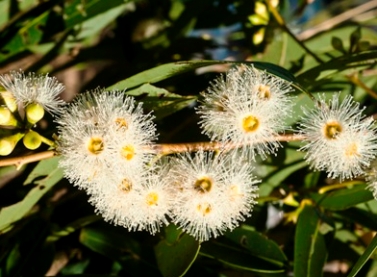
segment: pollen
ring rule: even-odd
[[[212,180],[208,177],[205,176],[200,178],[195,181],[194,188],[195,190],[201,193],[205,193],[210,191],[212,187]]]
[[[257,91],[259,98],[267,100],[270,99],[271,95],[270,87],[266,85],[265,85],[262,84],[257,87]]]
[[[325,138],[330,139],[336,139],[338,135],[342,132],[342,127],[340,123],[336,121],[329,121],[331,122],[327,122],[324,127],[324,130],[323,130]]]
[[[127,130],[128,126],[128,121],[127,123],[126,119],[122,118],[116,118],[115,121],[116,127],[117,125],[117,130],[118,130],[122,129]]]
[[[132,182],[128,179],[126,178],[121,181],[121,182],[118,186],[119,189],[123,192],[130,192],[132,189]]]
[[[229,189],[230,195],[232,198],[236,197],[243,196],[243,194],[240,189],[238,185],[231,185]]]
[[[146,202],[148,206],[157,206],[158,204],[159,197],[157,193],[155,192],[151,192],[147,194],[146,198]]]
[[[351,158],[355,156],[360,156],[360,154],[358,152],[358,148],[356,143],[354,142],[352,143],[346,147],[345,152],[346,157]]]
[[[198,204],[197,207],[196,206],[198,212],[203,216],[205,216],[209,214],[212,210],[212,208],[210,204],[208,203],[204,203],[202,204]]]
[[[134,158],[135,154],[135,148],[131,145],[126,145],[121,148],[121,156],[127,160],[128,161],[132,160]]]
[[[260,124],[258,118],[252,115],[247,115],[249,116],[245,116],[242,120],[242,129],[247,133],[255,132],[258,128]]]
[[[95,155],[97,155],[101,153],[104,149],[104,142],[102,138],[100,137],[91,137],[88,142],[87,145],[87,150],[91,153]]]

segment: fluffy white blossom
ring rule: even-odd
[[[64,90],[64,86],[54,77],[50,77],[46,75],[31,73],[25,74],[21,71],[13,71],[8,74],[0,75],[0,83],[7,91],[11,92],[18,104],[19,104],[25,107],[31,104],[39,104],[47,111],[54,114],[58,114],[62,112],[62,106],[66,103],[61,99],[59,97],[60,93]]]
[[[204,99],[198,109],[198,113],[201,117],[200,123],[204,133],[208,135],[213,141],[217,140],[223,143],[230,143],[234,144],[238,147],[244,147],[250,158],[254,158],[257,153],[265,158],[267,154],[275,153],[281,144],[273,139],[279,132],[283,132],[286,128],[285,123],[286,118],[290,113],[292,106],[292,100],[286,95],[290,89],[289,85],[284,81],[265,72],[259,71],[252,67],[240,66],[229,71],[226,75],[219,78],[213,82],[207,92],[203,95]]]
[[[253,185],[257,182],[250,172],[251,168],[247,165],[243,165],[237,162],[228,160],[230,156],[223,153],[216,155],[211,152],[207,153],[199,150],[194,157],[188,154],[180,156],[172,161],[172,165],[167,177],[172,187],[176,191],[175,202],[172,213],[173,220],[178,226],[197,239],[201,241],[205,241],[212,237],[216,237],[226,231],[234,229],[245,217],[250,216],[251,209],[255,203],[254,200],[257,196],[256,193],[257,188]]]
[[[102,190],[96,190],[91,196],[90,203],[95,206],[97,212],[107,221],[124,227],[131,231],[137,231],[146,230],[153,234],[159,231],[161,226],[168,224],[168,218],[174,198],[174,195],[167,185],[165,179],[161,178],[160,174],[146,169],[138,175],[127,175],[115,174],[115,176],[106,180],[106,187],[103,183],[101,184]]]
[[[67,107],[62,115],[57,119],[59,135],[58,144],[58,150],[61,155],[60,166],[64,169],[65,175],[70,181],[81,188],[86,189],[98,180],[102,180],[110,176],[117,170],[122,172],[126,169],[129,174],[140,174],[145,163],[150,157],[150,147],[155,137],[155,128],[150,114],[144,115],[140,104],[136,104],[132,97],[126,96],[121,92],[110,92],[98,90],[97,91],[80,94],[74,102]]]
[[[363,115],[358,103],[353,101],[353,97],[347,96],[340,104],[339,94],[334,94],[328,104],[324,96],[320,96],[316,108],[309,110],[304,110],[305,116],[300,125],[301,133],[304,135],[306,144],[299,150],[307,151],[305,158],[314,169],[327,171],[329,177],[333,178],[340,177],[341,180],[355,177],[361,175],[377,154],[377,146],[376,129],[374,122],[371,118],[364,119]]]

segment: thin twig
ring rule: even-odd
[[[240,144],[228,143],[226,144],[218,142],[197,142],[195,143],[185,143],[163,144],[158,144],[153,147],[154,152],[160,154],[165,155],[177,153],[191,152],[195,152],[201,150],[208,151],[229,150],[239,148],[242,146]],[[287,135],[279,135],[272,138],[271,141],[289,142],[290,141],[299,141],[304,139],[304,136],[299,134],[291,134]],[[253,144],[267,142],[265,141],[252,141]]]
[[[150,150],[152,152],[156,154],[165,155],[176,153],[193,152],[201,150],[208,151],[214,151],[226,149],[228,150],[233,149],[240,147],[240,144],[225,144],[218,142],[195,142],[193,143],[185,143],[163,144],[157,144],[146,150]],[[53,150],[49,150],[47,151],[41,152],[25,156],[6,158],[0,160],[0,167],[14,165],[19,169],[22,166],[26,164],[46,159],[59,155]],[[304,136],[299,134],[290,134],[286,135],[279,135],[270,139],[273,141],[287,142],[290,141],[299,141],[304,139]],[[260,142],[254,141],[253,143],[262,143]]]
[[[375,99],[377,99],[377,93],[369,87],[363,82],[359,78],[357,74],[355,73],[356,74],[347,75],[346,77],[354,84],[360,87],[366,91],[369,95]]]
[[[339,25],[339,24],[355,17],[356,16],[361,14],[369,10],[373,9],[377,7],[377,0],[373,0],[364,4],[348,10],[345,12],[331,18],[319,24],[312,28],[302,32],[296,36],[300,40],[304,40],[308,39],[321,32],[334,28],[334,26]]]
[[[0,167],[14,165],[18,168],[17,169],[21,168],[23,165],[34,162],[50,158],[56,155],[54,151],[53,150],[49,150],[47,151],[41,152],[25,156],[16,157],[1,159],[0,162]]]
[[[295,36],[287,26],[283,18],[279,13],[275,7],[270,3],[270,0],[266,0],[267,5],[274,18],[281,28],[293,39],[311,56],[319,63],[322,64],[325,62],[320,58],[313,52],[301,41]]]

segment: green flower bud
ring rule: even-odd
[[[32,103],[27,106],[25,110],[27,119],[29,123],[34,124],[36,123],[43,118],[44,114],[44,110],[43,106],[37,103]]]
[[[17,120],[12,113],[7,107],[1,106],[0,109],[0,125],[7,126],[16,126],[18,125],[18,121]]]
[[[23,138],[23,143],[25,147],[31,150],[33,150],[38,149],[42,142],[40,135],[36,132],[31,130],[28,131]]]
[[[11,135],[6,137],[0,138],[0,155],[2,156],[6,156],[10,154],[14,149],[19,140],[25,135],[22,133],[16,133],[18,134]]]
[[[7,91],[1,91],[0,94],[0,98],[4,104],[8,107],[11,112],[15,112],[17,110],[18,106],[16,100],[11,92]]]

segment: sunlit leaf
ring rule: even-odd
[[[274,75],[284,79],[290,82],[297,87],[301,87],[297,82],[294,76],[287,70],[279,66],[270,63],[262,62],[234,62],[224,61],[202,60],[194,60],[190,61],[183,61],[161,65],[144,71],[119,82],[109,87],[108,89],[119,89],[117,90],[130,89],[142,85],[146,83],[155,83],[172,77],[186,72],[192,71],[198,68],[211,65],[218,64],[250,64],[254,65],[257,69],[265,70],[270,73]]]

